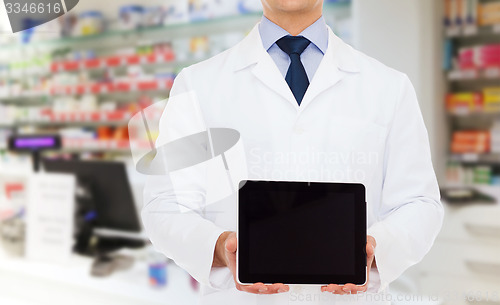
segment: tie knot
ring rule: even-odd
[[[285,36],[277,41],[276,43],[282,51],[286,53],[290,56],[292,54],[294,54],[301,55],[311,42],[306,38],[302,36]]]

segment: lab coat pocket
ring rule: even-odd
[[[337,155],[335,159],[339,162],[342,172],[338,180],[345,182],[369,184],[372,180],[374,176],[382,167],[384,148],[386,133],[386,128],[378,124],[371,122],[358,119],[341,117],[332,119],[329,123],[329,138],[330,152]]]

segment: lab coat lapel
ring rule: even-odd
[[[291,103],[294,108],[299,108],[294,96],[287,83],[272,58],[263,47],[258,26],[257,24],[246,38],[239,44],[236,54],[239,54],[235,67],[235,72],[249,67],[254,64],[250,69],[252,74],[264,85],[277,93],[289,102]]]
[[[319,95],[326,90],[334,86],[351,73],[356,73],[360,71],[359,65],[356,60],[354,50],[333,33],[333,31],[329,28],[329,33],[328,48],[312,80],[301,104],[300,109],[302,111]]]
[[[285,79],[280,72],[272,58],[266,53],[252,70],[252,73],[264,84],[290,102],[294,108],[298,108],[299,106],[294,96]]]

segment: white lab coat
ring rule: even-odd
[[[165,143],[207,128],[223,127],[235,129],[241,133],[241,142],[233,154],[245,155],[240,162],[229,161],[229,167],[237,168],[233,182],[242,179],[356,182],[365,184],[367,191],[368,234],[377,240],[376,259],[379,270],[372,270],[369,291],[382,292],[409,267],[419,262],[429,250],[442,224],[443,211],[437,182],[432,165],[427,133],[414,90],[408,77],[351,48],[329,30],[329,47],[311,83],[300,107],[272,59],[264,49],[257,25],[244,40],[226,52],[183,70],[176,79],[171,97],[189,93],[196,96],[196,100],[174,109],[173,102],[168,103],[161,122],[158,143]],[[151,176],[146,184],[144,208],[142,214],[146,229],[155,247],[186,270],[202,284],[201,304],[333,304],[331,297],[319,292],[319,287],[293,287],[292,292],[271,296],[258,296],[237,291],[227,268],[211,268],[214,248],[217,238],[224,230],[236,231],[236,196],[229,196],[211,205],[205,203],[210,196],[206,188],[215,188],[226,179],[199,167],[180,171],[173,176]],[[380,297],[362,300],[354,304],[389,304],[388,300]],[[336,299],[339,305],[343,299]]]

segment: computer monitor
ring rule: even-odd
[[[95,213],[94,228],[110,229],[115,231],[136,232],[141,232],[141,227],[136,207],[126,171],[125,164],[121,162],[103,161],[58,160],[47,160],[43,160],[43,165],[46,172],[63,173],[72,174],[76,175],[78,182],[87,185],[91,190]]]

